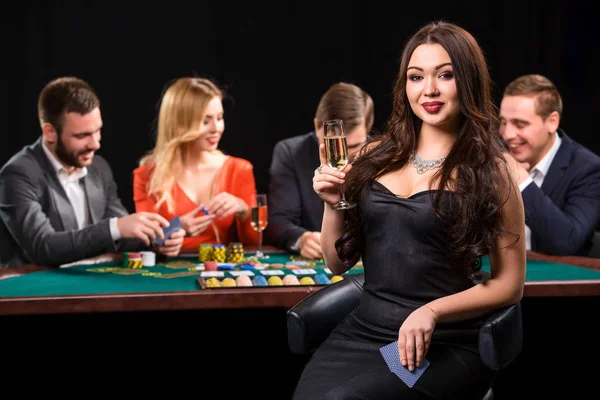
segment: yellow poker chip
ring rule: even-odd
[[[143,264],[143,262],[141,259],[137,260],[139,259],[132,260],[131,258],[128,262],[128,267],[134,269],[138,269],[142,268]]]
[[[283,286],[283,280],[278,276],[272,276],[268,278],[268,285],[271,286]]]
[[[235,287],[237,286],[236,282],[233,278],[229,277],[227,277],[222,280],[221,285],[223,287]]]
[[[217,278],[213,277],[207,279],[206,282],[207,287],[221,287],[221,283]]]
[[[306,276],[304,277],[302,277],[299,282],[300,282],[301,285],[314,285],[315,283],[315,282],[312,277]]]

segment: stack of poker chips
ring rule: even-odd
[[[217,271],[218,269],[218,264],[216,261],[208,260],[204,262],[204,265],[205,271]]]
[[[140,254],[142,258],[143,264],[144,267],[155,266],[156,264],[156,255],[157,254],[152,251],[141,251]]]
[[[213,252],[212,256],[213,260],[219,262],[224,263],[226,260],[227,254],[227,250],[224,244],[214,244],[212,252]]]
[[[143,259],[141,254],[137,252],[125,252],[122,256],[122,267],[127,268],[138,269],[142,268],[143,264]]]
[[[227,251],[227,262],[237,263],[243,261],[244,251],[242,243],[237,242],[233,242],[229,244]]]
[[[225,277],[221,282],[221,286],[224,287],[236,287],[237,285],[235,279],[231,277]]]
[[[260,275],[256,275],[252,280],[253,286],[268,286],[268,284],[267,280],[264,276]]]
[[[236,284],[239,288],[239,286],[245,287],[249,287],[253,286],[252,282],[249,276],[245,275],[238,275],[240,276],[236,277]]]
[[[284,284],[282,278],[278,276],[270,276],[267,281],[269,287],[270,286],[283,286]]]
[[[308,276],[305,276],[301,278],[300,279],[299,281],[300,285],[314,285],[315,283],[314,279],[312,277]]]
[[[327,285],[331,283],[331,281],[329,277],[326,276],[328,275],[322,274],[316,274],[314,277],[315,284],[320,285]]]
[[[217,278],[213,277],[206,279],[206,286],[210,288],[221,287],[221,283]]]
[[[199,247],[199,261],[203,262],[208,261],[212,261],[213,259],[213,246],[210,244],[200,244]]]

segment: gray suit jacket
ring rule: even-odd
[[[296,136],[279,141],[274,148],[270,169],[269,194],[269,222],[265,232],[266,237],[276,246],[289,251],[301,235],[307,231],[321,231],[324,203],[314,191],[312,184],[315,169],[320,165],[318,142],[315,131]]]
[[[41,138],[33,144],[25,147],[8,161],[0,171],[0,267],[34,264],[49,266],[56,266],[105,253],[135,249],[141,250],[144,246],[143,242],[136,240],[120,240],[115,243],[112,239],[109,224],[110,217],[121,217],[129,214],[118,197],[116,184],[109,165],[102,157],[96,155],[93,162],[88,168],[88,173],[83,179],[89,208],[91,224],[83,229],[78,229],[76,218],[70,202],[51,164],[43,150]]]

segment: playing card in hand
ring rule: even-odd
[[[174,232],[178,231],[181,227],[181,223],[179,217],[180,216],[175,216],[170,222],[169,226],[163,228],[164,235],[164,239],[159,238],[161,237],[156,237],[156,238],[155,242],[160,246],[164,245],[164,241],[169,239]]]
[[[395,341],[380,348],[380,352],[382,355],[391,372],[395,374],[408,386],[412,388],[417,381],[430,364],[428,360],[424,357],[422,360],[421,366],[411,371],[400,363],[400,359],[398,347],[398,342]]]

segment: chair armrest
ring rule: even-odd
[[[305,354],[313,352],[329,335],[334,328],[353,310],[358,306],[360,297],[363,289],[364,277],[363,273],[355,275],[346,275],[343,280],[327,286],[309,295],[287,311],[286,315],[288,335],[288,342],[290,350],[293,354]]]
[[[479,337],[478,342],[480,355],[482,360],[485,365],[492,369],[498,370],[507,366],[515,360],[522,350],[523,340],[522,315],[520,302],[495,311],[488,317],[487,317],[479,331]]]

